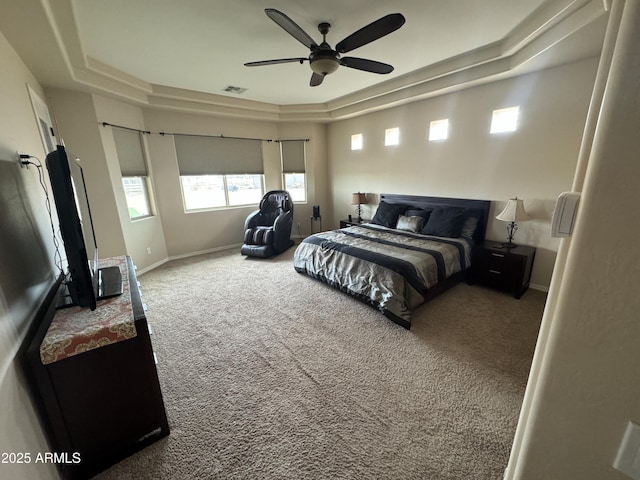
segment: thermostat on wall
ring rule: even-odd
[[[580,193],[576,192],[564,192],[559,195],[554,211],[552,220],[551,233],[552,237],[567,237],[572,234],[574,223],[576,218],[578,205],[580,197]]]

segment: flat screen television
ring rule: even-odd
[[[96,309],[98,299],[122,294],[122,280],[119,266],[99,268],[98,248],[93,225],[83,171],[78,159],[69,159],[64,145],[58,145],[56,149],[47,155],[46,162],[56,207],[68,267],[58,303],[58,307],[72,306],[89,307],[92,311]]]

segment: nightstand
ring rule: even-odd
[[[534,247],[519,245],[513,248],[503,247],[501,242],[485,241],[473,248],[469,284],[477,283],[509,292],[513,294],[515,298],[519,299],[529,286],[533,263],[536,251]]]
[[[367,223],[371,220],[363,219],[360,222],[356,219],[348,220],[350,219],[341,219],[340,222],[340,228],[344,228],[352,226],[357,226],[364,223]]]

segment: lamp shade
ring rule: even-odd
[[[368,200],[367,202],[366,194],[358,192],[359,193],[353,193],[352,196],[352,200],[351,204],[354,205],[367,204]]]
[[[500,214],[496,216],[496,219],[503,221],[510,222],[515,222],[523,220],[527,220],[529,217],[524,208],[523,200],[516,198],[508,200],[507,204],[503,210]]]

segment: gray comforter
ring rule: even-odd
[[[294,267],[298,272],[307,274],[366,302],[374,306],[391,319],[408,328],[411,320],[411,311],[425,301],[424,296],[429,288],[446,278],[468,267],[470,263],[471,242],[464,238],[446,238],[420,235],[370,224],[337,230],[318,233],[306,238],[297,248],[294,255]]]

